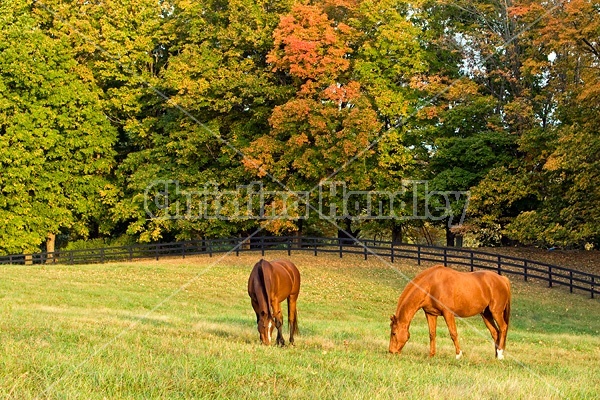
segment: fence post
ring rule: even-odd
[[[341,238],[338,238],[339,250],[339,255],[341,259],[343,257],[342,240]]]
[[[553,287],[552,280],[552,267],[550,266],[548,267],[549,281],[549,287]]]
[[[419,267],[421,264],[421,246],[419,245],[417,245],[417,260]]]
[[[187,242],[183,242],[182,247],[182,258],[185,259],[185,251]]]
[[[528,264],[527,260],[524,260],[524,281],[527,282],[528,278]]]
[[[391,242],[391,251],[390,255],[391,259],[391,263],[394,263],[394,242]]]
[[[238,240],[236,245],[235,246],[236,252],[236,256],[239,256],[239,252],[241,245],[242,242],[239,240]]]
[[[591,278],[591,298],[594,299],[595,283],[595,279],[593,275]]]
[[[367,245],[365,244],[367,243],[363,244],[364,254],[364,259],[367,260],[368,258]]]
[[[69,253],[70,264],[73,265],[74,263],[74,256],[73,251],[72,249]]]
[[[100,251],[100,261],[102,265],[105,261],[105,253],[104,248],[101,248]]]
[[[317,241],[318,241],[316,237],[314,240],[314,256],[317,256]]]
[[[571,270],[569,271],[570,277],[570,284],[569,289],[570,287],[570,292],[573,293],[573,271]]]
[[[500,276],[502,272],[501,265],[501,257],[499,254],[497,257],[497,271]]]
[[[445,266],[447,266],[447,249],[448,248],[444,247],[443,255],[444,265]]]
[[[265,252],[264,235],[263,237],[262,235],[261,240],[261,254],[263,258],[265,254]]]
[[[288,256],[291,256],[291,240],[288,236],[287,243],[287,250]]]
[[[159,244],[157,243],[155,247],[155,257],[158,262],[159,259]]]
[[[212,240],[208,240],[209,258],[210,256],[211,258],[213,254],[212,253]]]
[[[9,256],[9,264],[12,265],[13,263],[13,258],[12,254],[10,255]]]
[[[472,250],[470,253],[470,271],[473,272],[474,270],[474,253]]]

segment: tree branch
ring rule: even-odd
[[[587,39],[583,38],[582,39],[583,42],[595,56],[600,59],[600,53]]]

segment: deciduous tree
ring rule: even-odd
[[[84,237],[88,234],[89,223],[100,217],[100,190],[107,182],[106,178],[114,165],[113,150],[116,134],[100,108],[100,91],[93,83],[85,81],[77,72],[79,66],[75,59],[72,49],[64,38],[50,35],[43,29],[45,22],[33,14],[30,3],[20,0],[8,0],[0,4],[0,146],[2,150],[0,164],[0,252],[33,252],[50,237],[64,230],[75,232]]]

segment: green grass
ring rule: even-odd
[[[600,309],[598,300],[513,279],[513,308],[505,361],[495,360],[489,334],[479,316],[457,322],[464,358],[457,361],[443,319],[438,324],[438,355],[428,358],[428,333],[424,315],[419,311],[411,327],[411,338],[400,357],[388,354],[389,316],[395,310],[397,299],[406,283],[402,275],[388,265],[375,259],[325,257],[300,254],[291,256],[301,271],[303,281],[298,304],[300,331],[295,347],[276,348],[259,345],[253,312],[246,292],[247,276],[260,255],[246,255],[220,260],[216,257],[83,266],[0,266],[0,398],[29,399],[212,399],[267,398],[332,399],[445,398],[491,399],[502,398],[527,399],[558,398],[591,399],[600,397]],[[420,269],[413,265],[395,263],[395,267],[411,277]],[[270,253],[269,260],[283,254]]]

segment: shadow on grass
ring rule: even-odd
[[[206,334],[228,340],[243,343],[254,343],[258,336],[256,329],[256,321],[251,318],[232,316],[224,316],[222,317],[214,318],[209,320],[199,321],[194,325],[194,329]],[[252,335],[256,332],[256,338]]]

